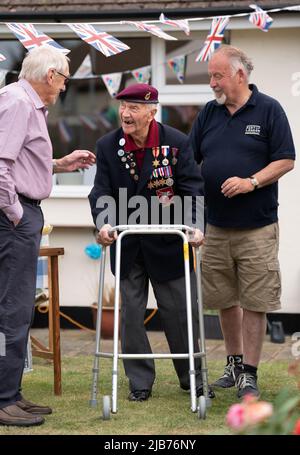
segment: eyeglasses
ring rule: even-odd
[[[64,78],[64,83],[66,84],[70,81],[70,77],[67,76],[60,72],[56,70],[55,70],[57,74],[58,74]]]

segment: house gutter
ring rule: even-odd
[[[193,8],[169,9],[161,10],[163,9],[126,10],[113,10],[99,12],[91,11],[80,11],[76,12],[72,11],[57,11],[39,12],[35,11],[3,12],[0,11],[0,21],[13,20],[20,20],[25,21],[34,19],[43,21],[51,19],[54,22],[66,22],[66,21],[80,18],[82,21],[91,20],[119,20],[122,16],[122,20],[129,19],[140,19],[157,20],[162,11],[169,17],[180,18],[205,17],[219,15],[228,15],[254,12],[251,8],[247,7],[243,8],[239,7],[231,6],[230,7],[216,8]],[[270,9],[274,8],[274,5],[264,5],[264,9]],[[275,6],[278,8],[282,8],[288,6],[285,4],[280,4]],[[281,11],[284,13],[290,11]]]

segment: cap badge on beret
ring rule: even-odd
[[[147,92],[144,98],[144,99],[148,101],[149,100],[151,96],[151,92]]]

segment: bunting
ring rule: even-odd
[[[69,28],[75,32],[79,37],[94,48],[102,53],[107,57],[109,57],[130,49],[127,45],[111,35],[105,32],[97,31],[91,24],[85,23],[76,23],[72,24],[68,24]]]
[[[6,59],[6,57],[2,54],[0,52],[0,62],[7,60]]]
[[[33,24],[29,23],[6,23],[7,27],[13,32],[16,37],[28,51],[29,51],[43,45],[47,45],[57,49],[65,54],[67,54],[71,51],[63,47],[51,38],[45,34],[37,31]]]
[[[182,56],[177,56],[167,61],[168,66],[173,70],[176,76],[180,83],[184,82],[186,66],[186,56],[184,55],[180,55]]]
[[[79,117],[82,124],[86,127],[91,131],[94,131],[98,130],[98,126],[97,125],[89,116],[85,115],[80,115]]]
[[[223,16],[225,17],[217,17],[213,19],[210,31],[202,48],[195,61],[208,61],[215,50],[221,45],[224,35],[225,29],[229,22],[229,17]]]
[[[101,76],[102,79],[111,97],[115,97],[119,90],[120,85],[122,77],[122,73],[109,73],[111,74],[106,74]]]
[[[93,76],[92,71],[92,64],[90,54],[88,54],[85,58],[82,63],[73,76],[73,78],[78,79],[87,78]]]
[[[140,30],[148,32],[160,38],[167,40],[176,40],[178,39],[174,37],[165,33],[157,26],[153,24],[149,24],[141,21],[122,21],[123,24],[126,24],[133,25]]]
[[[138,68],[132,71],[131,72],[133,76],[138,83],[143,83],[148,84],[150,80],[151,76],[151,65],[139,68]]]
[[[255,10],[255,12],[251,13],[249,17],[249,21],[254,25],[260,29],[265,32],[268,32],[269,29],[272,24],[273,20],[263,9],[258,6],[254,4],[251,4],[250,7]]]
[[[59,135],[62,143],[67,144],[71,142],[72,138],[72,133],[67,123],[64,119],[59,119],[57,124],[58,128]]]
[[[188,20],[184,19],[185,20],[172,20],[168,18],[162,13],[161,14],[159,18],[159,19],[162,24],[164,24],[179,28],[180,29],[188,36],[190,35],[190,30]]]

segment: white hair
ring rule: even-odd
[[[229,58],[230,64],[234,73],[241,69],[243,72],[247,80],[248,80],[254,67],[254,66],[250,58],[240,49],[233,46],[227,45],[223,45],[217,49],[214,54],[220,53],[224,54]]]
[[[48,70],[51,68],[55,69],[60,72],[64,72],[68,66],[69,58],[60,51],[52,47],[47,45],[43,45],[29,52],[26,56],[23,61],[21,70],[19,75],[19,79],[22,78],[31,81],[40,82],[44,81],[47,75]]]
[[[149,111],[156,110],[157,110],[158,103],[145,103],[145,107],[146,105]]]

